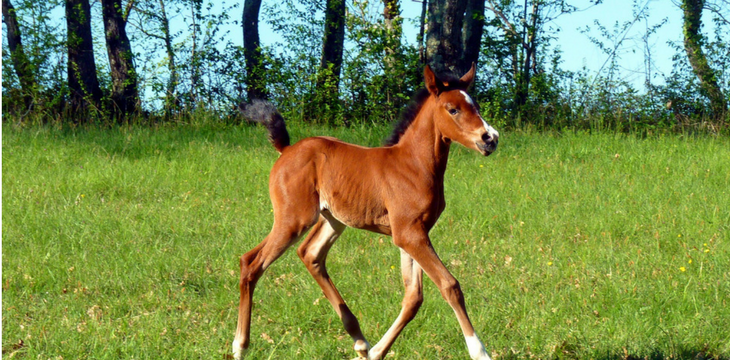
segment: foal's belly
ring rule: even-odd
[[[361,202],[354,199],[339,199],[335,196],[331,196],[323,195],[320,200],[320,210],[323,216],[332,218],[350,227],[355,228],[362,229],[387,235],[391,235],[390,221],[387,210],[381,204],[373,203],[375,201],[367,201]]]

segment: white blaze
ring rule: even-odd
[[[477,111],[477,113],[483,124],[486,132],[493,138],[497,138],[500,134],[486,122]],[[464,96],[467,103],[475,107],[476,111],[476,107],[474,102],[470,96],[464,91],[460,89],[460,93]]]
[[[465,97],[467,103],[468,103],[473,106],[475,106],[475,104],[471,98],[465,91],[461,90],[460,89],[460,93]]]
[[[499,135],[499,133],[493,128],[480,116],[481,121],[482,120],[484,127],[486,131],[493,139],[498,137]]]

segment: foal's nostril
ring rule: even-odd
[[[492,135],[488,132],[485,132],[481,137],[482,141],[483,141],[486,143],[488,143],[494,141],[494,139]]]

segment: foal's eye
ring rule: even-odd
[[[453,108],[451,109],[448,110],[448,111],[451,115],[455,115],[458,114],[459,111],[457,109]]]

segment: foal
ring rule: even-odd
[[[424,71],[426,89],[409,117],[396,130],[386,147],[368,148],[350,144],[328,137],[310,137],[290,146],[288,134],[282,117],[271,104],[258,100],[244,110],[244,115],[268,127],[270,140],[281,155],[271,170],[269,188],[274,214],[274,227],[262,242],[241,257],[240,298],[238,322],[233,347],[234,358],[240,359],[250,343],[250,324],[253,292],[257,282],[266,268],[309,230],[297,253],[341,319],[345,329],[354,341],[354,349],[363,359],[382,359],[405,326],[413,319],[423,301],[422,286],[423,270],[431,278],[454,311],[466,340],[471,359],[490,360],[466,313],[464,298],[458,282],[442,263],[433,248],[428,234],[445,208],[444,191],[444,176],[451,142],[455,141],[486,156],[496,150],[499,134],[482,119],[473,101],[466,92],[475,77],[475,65],[470,71],[461,78],[439,79],[427,65]],[[371,347],[363,335],[357,319],[347,306],[327,273],[325,262],[328,251],[347,226],[392,236],[394,244],[401,250],[401,269],[405,287],[405,294],[400,315],[378,343]]]

